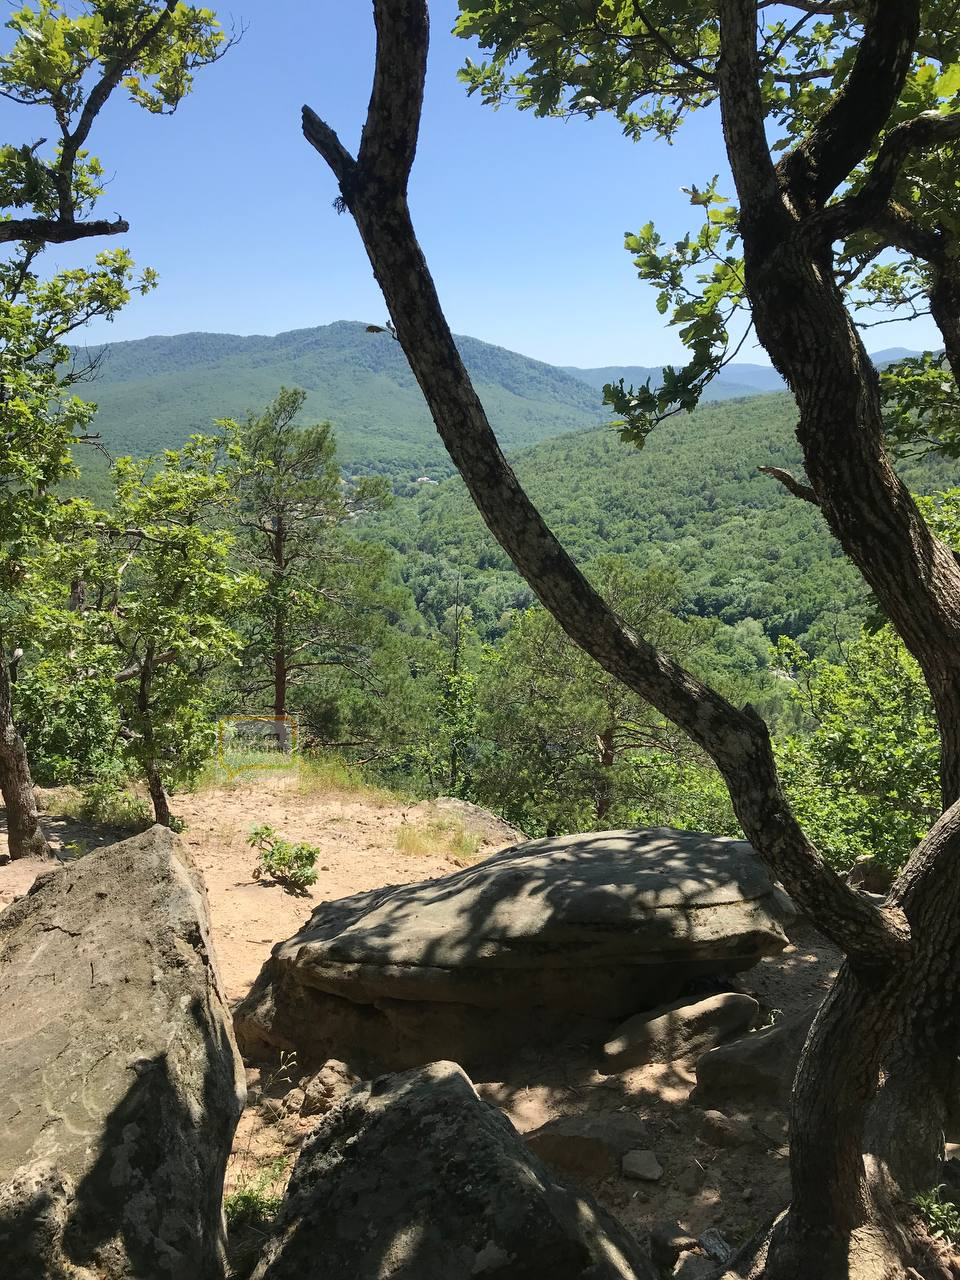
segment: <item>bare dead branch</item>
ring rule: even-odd
[[[758,471],[775,479],[785,488],[795,496],[814,505],[819,506],[819,500],[812,487],[797,480],[789,471],[773,466],[759,466]]]

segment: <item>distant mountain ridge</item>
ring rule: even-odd
[[[772,366],[741,362],[731,362],[709,384],[703,397],[704,403],[786,391],[786,383]],[[609,366],[594,368],[581,368],[562,365],[563,371],[599,389],[610,383],[615,383],[622,378],[627,386],[640,386],[648,380],[655,386],[662,374],[662,367],[634,366]],[[872,354],[871,359],[878,368],[920,353],[898,347],[883,350]]]
[[[386,332],[370,332],[364,323],[341,321],[321,327],[293,330],[270,336],[196,332],[108,344],[87,350],[100,358],[99,374],[84,393],[99,404],[96,426],[110,452],[143,455],[181,444],[191,433],[209,430],[217,419],[257,412],[275,397],[281,386],[299,387],[308,392],[303,421],[332,421],[343,467],[383,472],[398,478],[448,475],[453,470],[399,344]],[[554,366],[464,335],[456,340],[503,448],[510,453],[573,432],[591,429],[610,420],[599,393],[604,384],[623,377],[628,384],[660,379],[660,367],[610,366],[593,369]],[[733,362],[713,382],[704,399],[719,400],[768,394],[784,389],[778,374],[769,366]],[[899,349],[878,353],[878,361],[896,359],[906,353]]]
[[[331,325],[264,336],[193,333],[116,343],[89,349],[101,361],[98,375],[85,394],[100,405],[96,425],[109,451],[143,454],[180,444],[190,433],[208,430],[217,418],[242,417],[265,406],[284,385],[307,391],[304,420],[331,420],[343,464],[397,474],[452,470],[399,344],[387,332],[371,333],[363,323],[337,322]],[[558,368],[469,337],[456,339],[504,448],[515,450],[558,435],[597,426],[605,415],[595,390]]]

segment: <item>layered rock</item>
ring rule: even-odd
[[[331,1056],[370,1059],[383,1066],[411,1066],[443,1056],[474,1065],[487,1056],[567,1035],[605,1039],[614,1020],[676,996],[692,979],[742,970],[785,945],[771,882],[750,846],[744,842],[664,829],[601,833],[527,842],[441,879],[372,891],[320,905],[300,932],[275,947],[251,992],[237,1011],[236,1030],[243,1049],[253,1055],[280,1048],[297,1050],[302,1064],[321,1063]]]
[[[683,1000],[636,1015],[619,1026],[604,1047],[605,1070],[618,1071],[650,1063],[665,1063],[699,1056],[724,1041],[745,1033],[753,1026],[759,1013],[759,1003],[748,995],[735,992],[724,992],[707,998]]]
[[[508,1277],[518,1280],[656,1280],[645,1250],[597,1202],[559,1183],[531,1153],[503,1114],[479,1098],[467,1077],[456,1064],[440,1062],[402,1075],[382,1077],[347,1097],[325,1116],[304,1146],[292,1176],[275,1235],[268,1243],[252,1280],[418,1280],[462,1280],[466,1277]]]
[[[0,915],[0,1106],[0,1252],[3,1274],[14,1280],[129,1280],[219,1280],[224,1275],[222,1184],[232,1137],[245,1097],[243,1070],[234,1044],[228,1010],[212,957],[204,887],[180,840],[167,829],[156,828],[39,877],[30,892]]]
[[[801,1052],[817,1010],[814,1006],[805,1011],[783,1018],[774,1025],[754,1032],[728,1044],[720,1045],[703,1055],[697,1062],[697,1085],[690,1100],[702,1108],[723,1108],[727,1102],[755,1106],[786,1107],[789,1102]]]

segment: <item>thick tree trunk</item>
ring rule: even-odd
[[[599,780],[596,810],[598,826],[603,827],[612,808],[613,796],[613,784],[612,773],[616,758],[614,728],[608,727],[597,737],[598,751],[598,759],[602,772]]]
[[[41,826],[31,773],[25,745],[14,723],[12,709],[12,687],[10,673],[2,638],[0,636],[0,788],[6,812],[7,840],[9,855],[12,859],[34,856],[48,856],[49,848]]]
[[[168,800],[158,762],[153,728],[151,698],[152,683],[156,662],[156,647],[154,641],[149,641],[140,671],[138,695],[138,710],[143,744],[141,758],[157,824],[170,827],[172,823]]]
[[[374,0],[378,39],[373,93],[356,161],[325,123],[305,108],[303,131],[338,176],[342,206],[353,213],[396,331],[443,439],[486,522],[537,595],[577,644],[682,729],[710,755],[722,772],[743,831],[801,907],[845,953],[848,961],[812,1033],[798,1072],[793,1118],[793,1202],[769,1243],[765,1275],[773,1280],[844,1280],[860,1275],[886,1280],[904,1275],[911,1244],[905,1213],[883,1214],[920,1187],[901,1183],[889,1162],[885,1170],[895,1195],[876,1199],[862,1160],[868,1113],[884,1068],[900,1074],[893,1042],[903,1034],[941,1059],[948,1039],[955,1055],[958,958],[949,939],[960,939],[960,842],[951,811],[923,842],[883,911],[843,889],[803,833],[783,795],[766,728],[748,707],[740,711],[627,629],[589,586],[529,500],[503,458],[449,331],[410,221],[405,189],[416,146],[426,60],[427,18],[424,0]],[[910,65],[919,7],[916,0],[871,6],[861,52],[844,88],[801,147],[776,171],[770,156],[758,83],[756,0],[720,0],[722,55],[718,72],[727,146],[738,187],[748,289],[759,336],[796,395],[802,418],[798,433],[813,491],[830,528],[864,576],[924,670],[944,732],[943,789],[946,804],[960,794],[960,567],[931,533],[884,454],[877,379],[837,288],[827,227],[816,232],[816,216],[853,167],[867,157]],[[922,1148],[913,1173],[897,1161],[910,1182],[929,1166],[936,1102],[924,1103],[922,1124],[909,1140]]]
[[[156,823],[167,827],[171,826],[171,814],[166,793],[158,767],[154,761],[150,759],[145,766],[146,778],[151,799],[153,806]]]

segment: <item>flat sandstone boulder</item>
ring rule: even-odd
[[[487,1277],[562,1280],[656,1280],[645,1249],[595,1201],[557,1181],[528,1149],[507,1118],[478,1097],[467,1075],[454,1063],[439,1062],[405,1074],[381,1077],[351,1094],[326,1115],[305,1142],[294,1169],[280,1217],[251,1280],[457,1280]]]
[[[498,1051],[555,1039],[558,1034],[606,1036],[613,1020],[674,998],[694,978],[743,970],[786,945],[769,876],[746,842],[666,829],[607,832],[527,842],[441,879],[366,892],[320,905],[300,932],[276,947],[234,1020],[241,1047],[251,1055],[277,1049],[296,1049],[303,1065],[333,1057],[371,1059],[381,1066],[410,1066],[444,1057],[474,1064],[495,1046]]]
[[[222,1192],[226,1161],[245,1096],[244,1074],[231,1033],[229,1012],[212,959],[204,888],[181,841],[170,830],[158,827],[39,877],[29,893],[0,914],[0,1183],[0,1274],[15,1280],[221,1280],[224,1274]]]

